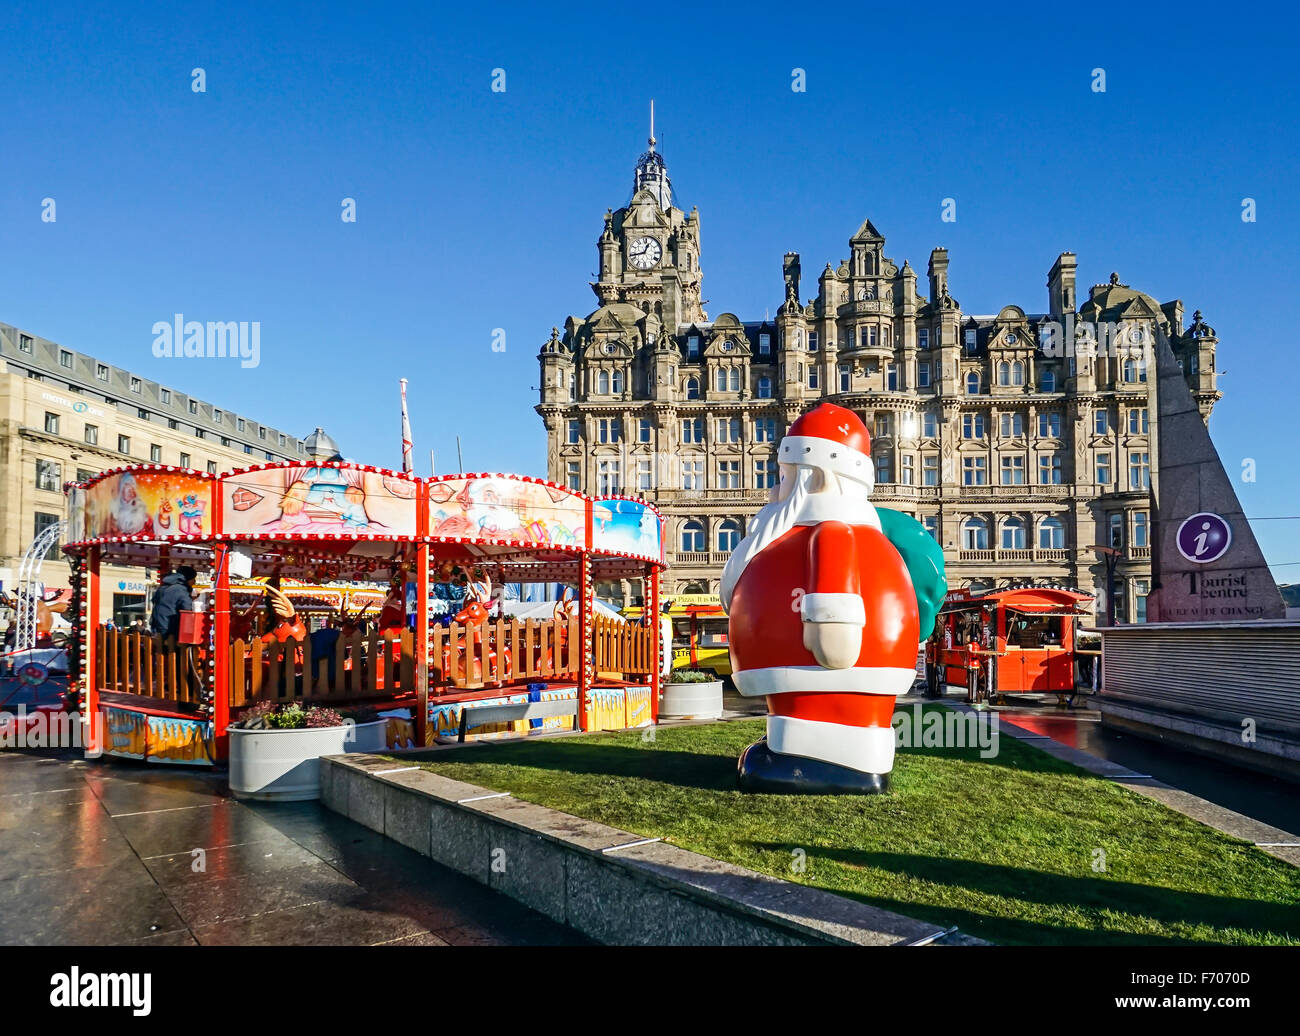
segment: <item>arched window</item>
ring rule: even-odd
[[[1039,548],[1046,549],[1063,549],[1065,545],[1065,532],[1063,524],[1059,519],[1050,516],[1043,519],[1039,524],[1038,541]]]
[[[699,381],[695,377],[687,378],[686,387],[686,398],[690,400],[700,399]]]
[[[978,372],[972,371],[966,375],[966,390],[967,394],[978,394],[980,390],[980,376]]]
[[[608,394],[609,390],[609,371],[602,369],[597,372],[597,392],[600,394]]]
[[[740,369],[732,367],[730,370],[728,381],[728,390],[734,392],[740,392]]]
[[[1055,373],[1050,370],[1046,370],[1042,373],[1041,380],[1041,390],[1045,393],[1056,392],[1056,380]]]
[[[1024,386],[1025,372],[1024,364],[1020,361],[1016,361],[1011,364],[1011,384],[1014,386]]]
[[[623,392],[624,386],[624,374],[621,369],[617,369],[612,372],[611,381],[611,389],[613,393],[619,393]]]
[[[981,517],[970,517],[963,522],[962,529],[962,539],[963,549],[972,550],[989,550],[989,531],[987,522]]]
[[[1004,361],[998,364],[998,384],[1001,386],[1009,386],[1011,383],[1011,366],[1008,362]]]
[[[719,367],[716,372],[716,387],[718,391],[727,391],[727,369]]]
[[[1135,383],[1138,379],[1137,375],[1138,369],[1137,361],[1131,357],[1126,357],[1123,362],[1123,371],[1122,378],[1125,383]]]
[[[1001,549],[1010,549],[1021,550],[1026,548],[1025,526],[1022,519],[1013,516],[1004,520],[1001,527]]]
[[[737,521],[728,519],[719,526],[717,537],[717,550],[721,552],[732,552],[740,541],[740,530]]]
[[[758,379],[757,386],[757,397],[761,399],[768,399],[772,397],[772,382],[770,377],[766,376],[762,376]]]
[[[704,526],[699,521],[691,520],[683,524],[681,528],[681,551],[686,552],[704,552],[706,548],[705,531]]]

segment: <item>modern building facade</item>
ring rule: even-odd
[[[1151,578],[1149,492],[1153,434],[1148,375],[1157,327],[1168,335],[1206,421],[1217,398],[1214,331],[1196,314],[1187,325],[1181,301],[1162,303],[1112,277],[1077,299],[1075,254],[1062,252],[1047,273],[1047,308],[1033,313],[1011,304],[992,314],[968,314],[950,292],[948,251],[932,250],[923,281],[907,260],[900,265],[886,254],[884,236],[867,220],[849,239],[849,257],[821,269],[814,298],[802,299],[800,255],[783,257],[784,297],[771,320],[743,320],[729,312],[710,319],[701,307],[700,217],[675,207],[667,170],[653,138],[635,168],[633,195],[626,206],[606,212],[598,244],[597,308],[585,317],[570,316],[541,347],[540,413],[547,432],[549,478],[584,492],[644,495],[667,516],[668,592],[715,592],[726,558],[779,477],[774,450],[786,427],[814,402],[827,399],[860,413],[872,431],[877,503],[915,515],[943,546],[951,587],[978,589],[1025,582],[1065,583],[1098,594],[1098,615],[1106,615],[1106,589],[1113,579],[1116,621],[1142,621]]]
[[[128,463],[157,463],[213,472],[241,465],[306,458],[305,442],[288,433],[6,324],[0,324],[0,589],[12,591],[24,552],[45,527],[65,517],[64,483]],[[104,616],[119,622],[142,615],[147,591],[138,571],[105,568]],[[52,551],[42,567],[41,578],[50,589],[68,586],[68,566]]]

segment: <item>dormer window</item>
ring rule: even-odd
[[[977,344],[977,332],[975,328],[970,328],[965,331],[964,339],[966,351],[974,351]]]
[[[918,349],[924,350],[929,348],[929,330],[925,328],[920,328],[917,332],[918,337],[917,344]]]
[[[698,359],[700,352],[700,337],[697,335],[689,335],[687,345],[687,353],[688,359]]]
[[[771,349],[771,337],[769,333],[759,333],[759,356],[766,356],[770,355]]]

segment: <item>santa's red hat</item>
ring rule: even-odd
[[[782,464],[809,464],[830,470],[841,476],[870,486],[874,486],[874,470],[870,454],[870,437],[866,425],[854,412],[834,404],[823,402],[804,413],[792,424],[781,442],[777,460]]]

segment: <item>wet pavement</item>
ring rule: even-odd
[[[107,761],[85,762],[78,752],[0,752],[0,944],[47,945],[559,945],[585,942],[573,932],[480,885],[323,808],[318,803],[248,804],[227,797],[224,774]]]

